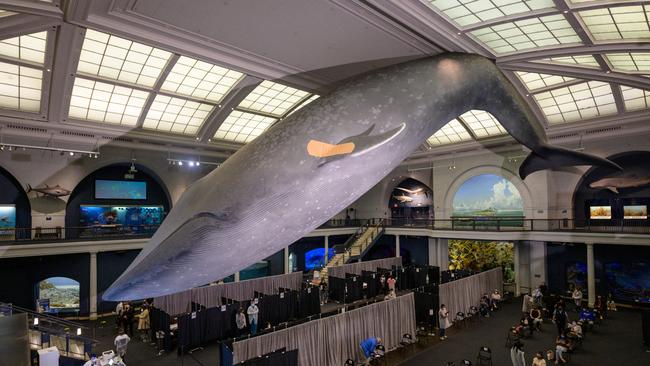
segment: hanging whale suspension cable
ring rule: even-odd
[[[106,300],[130,300],[165,295],[223,278],[275,253],[307,234],[352,203],[387,175],[429,137],[451,120],[471,109],[485,110],[493,114],[513,138],[532,151],[520,167],[519,174],[523,178],[538,170],[574,165],[599,165],[619,169],[617,165],[600,157],[548,145],[543,130],[524,100],[491,60],[476,55],[462,54],[445,54],[439,56],[395,65],[351,79],[326,96],[320,98],[276,124],[263,134],[240,149],[221,166],[188,187],[147,245],[127,269],[102,296]]]

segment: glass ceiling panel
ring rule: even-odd
[[[478,139],[506,134],[507,132],[493,115],[488,112],[480,110],[470,110],[459,117]]]
[[[637,110],[646,109],[650,107],[650,92],[644,90],[621,85],[621,89],[626,111],[633,111]]]
[[[42,71],[37,69],[0,62],[0,108],[31,112],[40,112],[40,106],[42,83]]]
[[[153,87],[162,70],[167,63],[172,53],[142,44],[104,33],[88,29],[85,36],[77,71],[83,73],[97,76],[108,79],[117,80],[148,87]]]
[[[181,56],[170,72],[162,86],[162,90],[198,98],[219,103],[222,99],[233,87],[243,75],[242,73],[232,70],[187,57]]]
[[[439,130],[426,141],[431,145],[442,145],[466,141],[472,140],[472,137],[462,124],[458,120],[454,119],[448,123]]]
[[[507,16],[529,12],[535,10],[551,8],[555,8],[555,3],[551,0],[420,0],[431,7],[441,11],[459,25],[464,26],[470,25]]]
[[[274,118],[236,110],[233,110],[225,120],[214,135],[214,139],[219,139],[237,142],[246,143],[251,141],[261,134],[277,120]]]
[[[645,40],[650,39],[650,27],[648,23],[648,16],[650,12],[650,8],[646,5],[639,5],[635,6],[625,6],[604,8],[582,11],[578,12],[592,38],[597,41],[614,40]]]
[[[70,102],[69,117],[81,120],[87,120],[125,126],[135,126],[142,110],[149,93],[143,91],[85,79],[76,76],[73,88]]]
[[[639,72],[646,73],[650,72],[650,53],[640,53],[624,53],[606,54],[604,55],[614,71],[631,72]]]
[[[305,106],[309,104],[320,97],[319,95],[314,94],[308,99],[304,101],[298,106],[292,110],[291,111],[291,112],[287,114],[287,116],[290,115],[299,110]]]
[[[0,56],[6,56],[12,58],[39,64],[44,64],[47,37],[47,33],[44,31],[42,32],[34,33],[8,39],[0,40]]]
[[[238,108],[265,113],[275,116],[280,117],[309,95],[309,93],[304,91],[273,82],[266,80],[260,84],[250,93],[246,97],[239,105]]]
[[[606,83],[594,81],[590,81],[537,94],[534,97],[550,124],[556,124],[581,120],[607,115],[616,114],[617,110],[615,102],[610,85]]]
[[[536,18],[532,18],[486,27],[471,32],[472,35],[497,54],[509,53],[539,47],[544,47],[568,44],[577,44],[582,43],[580,39],[563,15],[553,15]]]
[[[179,98],[170,97],[158,94],[155,98],[147,114],[143,124],[143,128],[175,133],[190,135],[195,135],[199,129],[213,110],[213,106],[208,104],[199,103]]]
[[[576,80],[573,78],[556,75],[543,74],[528,72],[523,72],[517,71],[516,74],[525,85],[529,91],[534,91],[546,87],[563,83],[574,80]]]
[[[575,55],[577,56],[554,57],[540,60],[538,61],[543,62],[557,64],[573,65],[578,66],[591,67],[600,68],[600,66],[596,60],[592,55]]]

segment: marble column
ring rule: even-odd
[[[325,247],[324,254],[325,259],[324,261],[326,266],[328,261],[329,255],[328,257],[329,247],[329,236],[325,236],[324,239],[324,249]]]
[[[284,272],[285,274],[289,274],[290,272],[289,253],[289,249],[290,248],[286,247],[284,249]]]
[[[514,243],[514,266],[515,288],[515,296],[518,296],[517,297],[521,295],[520,278],[520,242],[516,241]]]
[[[90,255],[90,300],[89,308],[90,307],[89,315],[91,320],[97,319],[97,306],[98,302],[97,295],[97,252],[91,252]]]
[[[239,282],[240,280],[240,273],[238,270],[234,275],[234,282]]]
[[[596,297],[595,278],[594,250],[593,243],[586,243],[587,253],[587,275],[588,297],[588,303],[590,307],[594,307]]]

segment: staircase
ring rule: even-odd
[[[356,259],[360,261],[362,257],[372,246],[384,232],[383,220],[382,220],[375,224],[367,224],[361,227],[342,245],[334,247],[336,253],[320,272],[321,280],[327,282],[329,268],[342,265],[350,262]]]

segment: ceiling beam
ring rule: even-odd
[[[76,71],[80,53],[83,43],[85,33],[85,29],[66,23],[62,23],[56,35],[56,40],[54,46],[54,51],[51,82],[49,92],[49,97],[48,122],[51,124],[57,124],[65,121],[68,113],[74,80],[74,75]]]
[[[58,18],[63,18],[63,12],[56,3],[51,4],[41,1],[10,0],[0,0],[0,8],[14,12],[31,14],[44,16]]]
[[[537,94],[547,92],[552,90],[584,83],[584,80],[579,79],[575,79],[569,81],[551,85],[536,89],[532,91],[529,91],[530,94]]]
[[[475,140],[479,140],[472,129],[468,126],[464,120],[459,116],[456,119],[465,129],[474,141]]]
[[[61,24],[61,20],[60,19],[29,14],[19,14],[3,18],[0,24],[0,40],[16,37],[22,35],[34,33],[53,28]]]
[[[135,128],[142,128],[144,121],[149,110],[156,96],[160,90],[164,82],[171,71],[180,57],[181,56],[177,54],[173,54],[169,59],[167,63],[161,72],[155,83],[153,87],[153,91],[149,93],[136,124]]]
[[[650,52],[650,42],[642,42],[636,43],[630,42],[602,43],[596,44],[586,47],[583,45],[576,45],[546,49],[533,49],[532,51],[522,52],[510,55],[502,56],[497,59],[497,64],[507,64],[525,61],[531,61],[555,57],[583,55],[590,55],[608,53],[639,52]]]
[[[545,16],[561,14],[561,11],[555,8],[547,8],[545,9],[541,9],[500,17],[493,19],[484,21],[466,26],[460,28],[465,32],[470,32],[482,28],[504,24],[522,20],[541,17]]]
[[[605,72],[600,70],[578,67],[567,65],[526,62],[525,62],[515,62],[517,63],[500,64],[501,69],[510,70],[523,71],[566,76],[589,80],[594,80],[611,83],[615,83],[630,86],[636,88],[650,90],[650,79],[639,75],[629,74],[617,72]]]
[[[526,87],[521,80],[517,77],[515,73],[509,70],[502,70],[504,74],[509,80],[517,90],[525,101],[542,127],[545,128],[547,124],[546,119],[544,115],[532,96],[531,97]]]
[[[264,80],[253,76],[246,75],[236,84],[222,100],[220,105],[214,109],[202,126],[198,133],[197,138],[200,142],[205,143],[209,142],[224,121],[227,117],[251,91]]]

